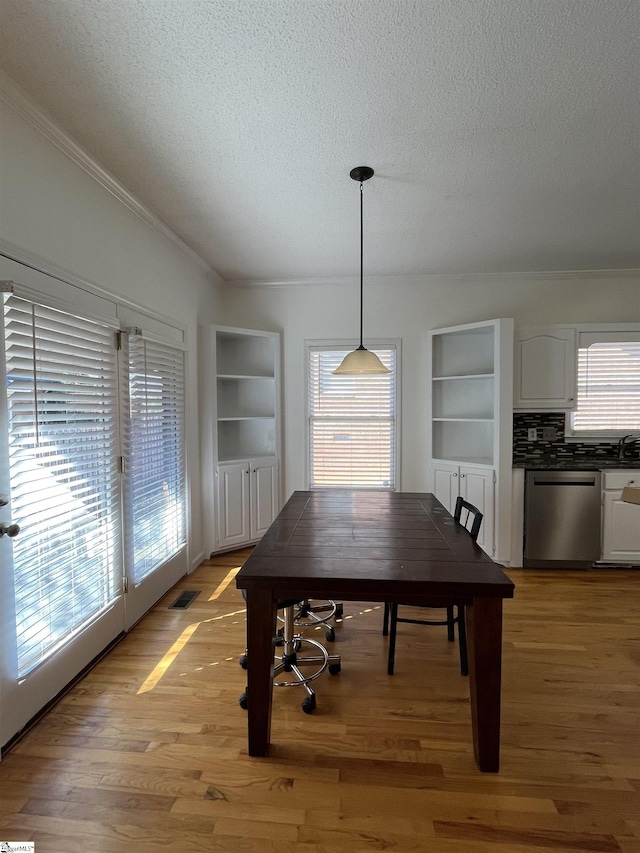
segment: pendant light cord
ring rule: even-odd
[[[363,340],[363,182],[360,180],[360,345],[359,349],[364,349]]]

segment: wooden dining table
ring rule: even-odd
[[[514,597],[514,584],[431,493],[340,490],[295,491],[236,576],[236,585],[247,592],[247,682],[248,750],[251,756],[267,756],[270,745],[275,624],[278,599],[331,599],[343,601],[457,604],[465,605],[469,662],[469,680],[474,756],[481,771],[495,772],[499,770],[503,599]]]

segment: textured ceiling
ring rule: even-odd
[[[469,273],[628,268],[640,266],[640,203],[638,106],[640,5],[634,0],[54,0],[0,0],[0,67],[66,131],[227,280],[320,278],[358,274],[358,185],[347,176],[355,165],[370,165],[377,173],[365,186],[365,269],[369,275]]]

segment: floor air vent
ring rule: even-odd
[[[169,609],[184,609],[188,608],[201,592],[198,590],[187,590],[182,592],[179,596],[169,607]]]

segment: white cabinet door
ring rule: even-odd
[[[621,501],[622,491],[606,490],[603,494],[603,519],[602,560],[606,562],[619,562],[640,563],[640,506]]]
[[[456,500],[459,495],[479,509],[484,515],[478,538],[478,543],[488,555],[493,556],[494,550],[494,481],[495,473],[493,469],[457,465],[433,461],[430,471],[430,490],[452,515],[454,513]]]
[[[460,492],[459,485],[459,465],[437,462],[433,462],[431,470],[431,479],[430,490],[435,496],[452,515],[454,511],[456,500]]]
[[[235,545],[241,545],[249,541],[250,537],[249,512],[249,462],[237,462],[217,466],[217,517],[218,525],[217,548],[224,548]]]
[[[531,411],[547,409],[557,411],[570,410],[576,407],[576,329],[572,327],[550,327],[548,328],[522,328],[516,330],[514,346],[514,409],[521,409]]]
[[[460,495],[466,500],[478,508],[484,514],[478,537],[478,543],[486,553],[493,556],[494,546],[494,470],[478,469],[461,466],[459,473]]]
[[[277,503],[277,460],[273,459],[251,461],[250,490],[250,516],[251,540],[262,537],[275,518],[278,512]]]

